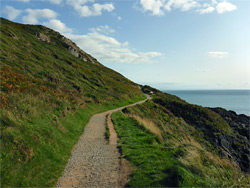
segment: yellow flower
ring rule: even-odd
[[[21,162],[21,159],[19,157],[18,161]]]

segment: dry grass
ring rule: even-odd
[[[152,133],[157,135],[161,141],[162,143],[164,140],[162,136],[161,132],[157,125],[156,126],[154,122],[150,120],[145,118],[141,118],[140,116],[132,114],[129,114],[128,116],[138,121],[138,123],[144,127]]]
[[[221,158],[218,156],[208,151],[196,141],[193,138],[187,137],[180,140],[180,142],[175,142],[175,146],[184,146],[186,151],[185,155],[177,159],[188,168],[195,172],[201,173],[207,178],[211,180],[216,181],[222,182],[221,186],[226,187],[234,187],[234,185],[241,185],[241,187],[246,187],[250,184],[242,181],[250,178],[250,176],[246,175],[243,177],[240,169],[235,162],[225,158]]]

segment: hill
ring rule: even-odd
[[[147,102],[130,108],[127,108],[120,112],[115,113],[111,116],[120,139],[120,146],[123,156],[133,164],[135,169],[131,176],[131,180],[127,186],[132,187],[235,187],[249,187],[250,178],[249,171],[250,146],[249,137],[249,117],[242,115],[238,115],[231,111],[227,111],[221,108],[211,109],[188,103],[178,97],[162,92],[145,85],[142,89],[145,93],[153,93],[153,100]]]
[[[1,18],[0,22],[1,26],[0,41],[1,51],[1,119],[1,182],[2,186],[27,187],[32,187],[36,186],[49,187],[55,184],[62,172],[71,153],[71,149],[76,143],[91,115],[98,112],[132,103],[145,98],[138,85],[129,80],[120,74],[102,65],[94,58],[85,52],[81,50],[71,41],[58,33],[44,26],[26,25],[11,22],[5,19]]]

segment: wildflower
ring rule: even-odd
[[[21,159],[19,157],[18,161],[21,162]]]

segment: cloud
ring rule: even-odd
[[[112,63],[110,62],[117,63],[153,63],[155,58],[162,56],[162,54],[158,52],[138,52],[134,50],[129,49],[128,46],[128,42],[121,43],[114,38],[99,32],[99,28],[103,27],[99,27],[94,29],[95,28],[89,29],[92,31],[84,35],[76,35],[72,33],[69,33],[65,34],[66,36],[78,44],[79,47],[89,53],[95,57],[100,61],[106,63]],[[105,28],[109,28],[110,29],[109,27],[104,26]]]
[[[215,0],[213,0],[211,1],[213,5],[216,5],[217,3],[217,1]]]
[[[169,0],[165,5],[165,7],[164,7],[167,11],[171,11],[172,8],[179,9],[181,9],[183,11],[187,11],[199,6],[199,5],[196,1],[192,0]]]
[[[199,6],[199,3],[194,0],[140,0],[140,3],[144,12],[148,12],[147,11],[152,13],[152,15],[163,16],[165,11],[170,11],[173,9],[179,9],[182,11],[187,11]]]
[[[90,28],[89,30],[93,33],[102,33],[108,35],[108,34],[116,32],[115,31],[115,30],[110,28],[108,25],[103,25],[105,26],[100,26],[96,28]]]
[[[169,12],[173,10],[174,9],[178,9],[182,11],[186,11],[195,10],[201,14],[210,13],[214,12],[215,8],[219,14],[223,13],[227,11],[232,11],[236,9],[237,7],[231,3],[227,2],[224,1],[219,3],[215,0],[202,0],[204,1],[198,0],[140,0],[140,4],[143,12],[151,12],[152,15],[163,16],[166,11]]]
[[[56,18],[57,14],[53,10],[47,9],[26,9],[25,11],[29,14],[25,16],[24,15],[22,19],[23,21],[24,22],[30,24],[38,24],[38,19],[52,19]]]
[[[211,52],[207,52],[206,55],[210,57],[217,58],[223,58],[228,56],[230,54],[227,52],[218,52],[215,51]]]
[[[214,7],[210,6],[206,7],[208,8],[201,9],[197,11],[201,14],[211,13],[216,9]]]
[[[26,2],[30,2],[30,0],[17,0],[15,1]]]
[[[49,2],[53,4],[59,5],[64,1],[62,0],[48,0]]]
[[[61,33],[70,33],[74,31],[72,29],[67,27],[66,25],[59,20],[55,19],[52,19],[47,22],[43,22],[43,26],[44,25],[57,31]]]
[[[7,7],[6,5],[3,11],[3,13],[7,15],[7,17],[9,20],[13,20],[19,16],[22,12],[22,10],[19,10],[7,5]]]
[[[115,8],[113,4],[112,3],[108,3],[104,4],[95,3],[94,4],[95,0],[67,0],[66,3],[74,8],[74,9],[81,17],[98,16],[102,15],[102,12],[105,11],[110,12],[114,10]]]
[[[222,3],[218,3],[216,7],[217,12],[220,14],[222,14],[222,13],[236,10],[238,8],[236,6],[228,2],[220,2]]]
[[[163,4],[162,0],[140,0],[140,2],[144,11],[151,11],[153,15],[163,15],[163,11],[162,10]]]

